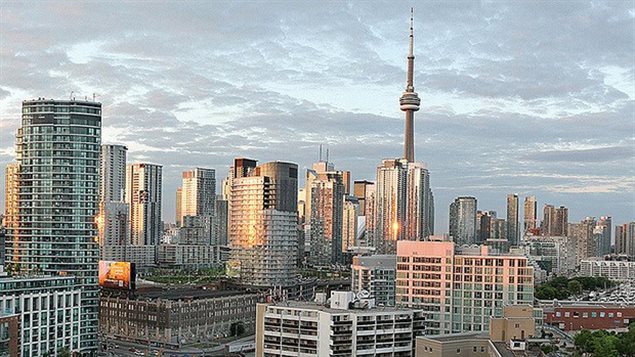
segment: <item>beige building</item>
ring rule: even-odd
[[[436,336],[423,336],[417,338],[416,347],[416,357],[488,357],[513,356],[512,351],[524,351],[527,338],[535,336],[535,320],[533,316],[533,307],[529,305],[516,305],[512,306],[505,306],[502,318],[491,318],[489,333],[464,333]]]

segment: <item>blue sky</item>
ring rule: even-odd
[[[0,1],[0,169],[14,158],[14,135],[19,123],[21,100],[33,98],[68,98],[72,90],[79,97],[94,95],[103,103],[104,142],[125,143],[129,148],[129,162],[148,161],[164,165],[164,218],[174,220],[174,191],[182,171],[195,166],[215,168],[220,182],[234,156],[247,156],[263,161],[288,160],[307,168],[317,157],[319,144],[326,145],[337,168],[351,170],[354,179],[372,179],[382,158],[402,155],[403,116],[397,101],[404,88],[410,2],[196,2]],[[455,1],[415,3],[415,86],[422,103],[415,122],[416,159],[428,162],[436,201],[437,234],[447,231],[448,204],[459,195],[477,196],[479,208],[505,213],[505,194],[536,195],[541,209],[545,203],[569,206],[571,222],[587,216],[613,215],[615,223],[635,220],[635,6],[632,1],[548,2]]]

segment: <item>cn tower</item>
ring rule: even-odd
[[[409,51],[407,59],[407,84],[405,90],[400,98],[400,109],[405,112],[405,129],[404,152],[403,158],[410,162],[414,162],[414,112],[419,110],[420,100],[417,93],[414,90],[413,78],[414,66],[414,61],[413,44],[414,40],[413,29],[413,8],[411,8],[410,30],[409,41]]]

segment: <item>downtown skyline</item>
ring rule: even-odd
[[[404,121],[397,99],[404,86],[409,3],[378,8],[361,3],[329,4],[308,14],[302,4],[257,6],[252,4],[192,3],[181,5],[158,3],[146,12],[139,4],[124,4],[125,12],[101,4],[51,3],[30,10],[28,4],[2,2],[2,50],[0,57],[0,168],[13,160],[22,100],[41,96],[63,99],[73,91],[78,99],[97,93],[97,100],[103,103],[104,143],[118,142],[129,146],[128,162],[153,162],[164,166],[163,216],[166,221],[174,220],[174,193],[180,181],[181,171],[197,166],[215,168],[219,182],[226,174],[234,156],[297,162],[301,172],[316,161],[320,143],[328,147],[336,167],[352,171],[352,179],[375,179],[374,171],[383,158],[401,157]],[[633,120],[633,22],[635,11],[631,8],[592,8],[587,4],[494,4],[454,3],[453,7],[426,3],[415,8],[415,83],[422,105],[415,117],[415,157],[428,163],[436,202],[437,233],[447,232],[448,205],[456,196],[473,195],[479,200],[479,209],[494,210],[504,217],[506,194],[536,195],[539,212],[545,203],[570,207],[570,223],[588,216],[611,215],[617,224],[635,218],[635,128]],[[70,26],[60,28],[46,16],[57,12]],[[103,23],[85,21],[96,7],[103,13]],[[126,24],[134,14],[139,15],[136,29]],[[529,6],[536,17],[523,16]]]

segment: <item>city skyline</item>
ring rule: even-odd
[[[353,179],[375,180],[374,171],[382,159],[402,156],[404,119],[395,96],[404,88],[409,3],[402,5],[328,4],[309,15],[303,6],[203,3],[178,4],[157,3],[149,11],[136,4],[122,4],[128,11],[109,9],[107,4],[49,3],[40,7],[11,3],[2,3],[2,42],[7,52],[0,53],[0,173],[14,157],[16,129],[19,125],[21,100],[42,96],[63,99],[73,91],[78,98],[96,96],[103,105],[104,143],[119,142],[129,147],[129,162],[153,162],[164,166],[163,218],[170,222],[175,215],[174,195],[182,170],[199,166],[225,172],[235,156],[298,162],[301,172],[316,160],[319,144],[326,144],[337,167],[352,172]],[[635,11],[625,3],[611,4],[619,8],[594,7],[585,3],[493,4],[455,3],[442,7],[437,4],[417,4],[414,21],[417,30],[415,81],[422,105],[415,118],[415,157],[428,163],[437,204],[437,234],[447,231],[448,205],[456,196],[473,195],[479,200],[479,209],[505,212],[506,194],[536,195],[539,211],[547,203],[570,208],[570,222],[579,222],[583,217],[610,215],[617,225],[635,218],[635,158],[633,132],[633,37],[631,28]],[[74,27],[58,27],[48,14],[57,14]],[[103,13],[104,21],[88,22],[91,11]],[[128,26],[131,15],[141,32]],[[199,36],[191,42],[185,41],[192,32]]]

